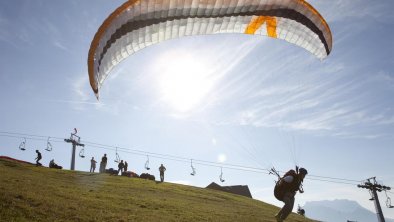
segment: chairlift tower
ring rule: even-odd
[[[374,201],[374,203],[378,219],[379,222],[385,222],[385,221],[381,207],[379,201],[377,192],[386,191],[391,189],[391,188],[377,183],[376,178],[377,177],[371,177],[373,178],[368,178],[364,184],[360,184],[356,187],[368,189],[370,192],[372,196],[372,197],[370,200]]]
[[[80,142],[80,137],[75,134],[77,133],[76,128],[74,133],[71,133],[71,135],[69,139],[64,139],[65,142],[73,144],[72,145],[72,150],[71,165],[70,170],[75,170],[75,159],[76,147],[79,146],[84,147],[85,145],[81,143]]]

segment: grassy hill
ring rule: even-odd
[[[248,198],[223,192],[169,183],[157,183],[153,181],[103,174],[51,169],[8,160],[0,159],[0,221],[145,221],[262,221],[275,221],[273,216],[279,208],[266,203]],[[312,221],[295,214],[291,214],[287,221]]]

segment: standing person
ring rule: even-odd
[[[36,166],[40,166],[43,165],[39,162],[42,158],[42,156],[40,152],[38,151],[40,150],[36,150],[37,156],[35,159],[36,161]]]
[[[90,162],[91,162],[90,172],[93,172],[94,173],[96,166],[97,161],[94,160],[94,158],[93,156]]]
[[[164,173],[166,170],[166,169],[162,163],[161,166],[159,167],[160,175],[160,179],[162,183],[164,180]]]
[[[105,153],[104,156],[102,158],[100,165],[100,173],[105,173],[105,171],[107,163],[107,157]]]
[[[121,172],[121,176],[124,169],[124,164],[122,159],[121,161],[118,165],[118,175],[120,171]]]
[[[275,215],[277,222],[283,222],[288,216],[292,211],[294,204],[296,191],[300,191],[300,193],[304,193],[302,186],[303,180],[307,174],[307,170],[301,167],[298,172],[291,170],[286,173],[276,184],[274,193],[276,198],[284,203],[284,205],[280,211]]]
[[[128,165],[127,161],[125,161],[124,166],[124,172],[127,172]]]

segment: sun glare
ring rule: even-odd
[[[190,55],[186,54],[175,53],[173,54],[168,54],[162,57],[159,79],[160,95],[164,101],[172,106],[176,110],[180,112],[187,112],[198,106],[213,87],[214,83],[211,72],[205,63]]]

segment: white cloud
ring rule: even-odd
[[[389,9],[393,7],[393,2],[389,0],[383,1],[354,0],[342,0],[320,1],[315,0],[310,3],[315,6],[329,22],[343,21],[346,22],[350,18],[365,20],[365,18],[372,18],[380,20],[391,19],[393,18],[393,16]]]
[[[69,52],[71,51],[64,45],[58,41],[54,41],[53,44],[54,46],[64,51]]]
[[[73,82],[73,90],[76,95],[77,99],[81,101],[88,101],[90,97],[87,91],[87,87],[85,86],[89,86],[88,76],[86,75],[79,75],[81,76],[74,81]]]

